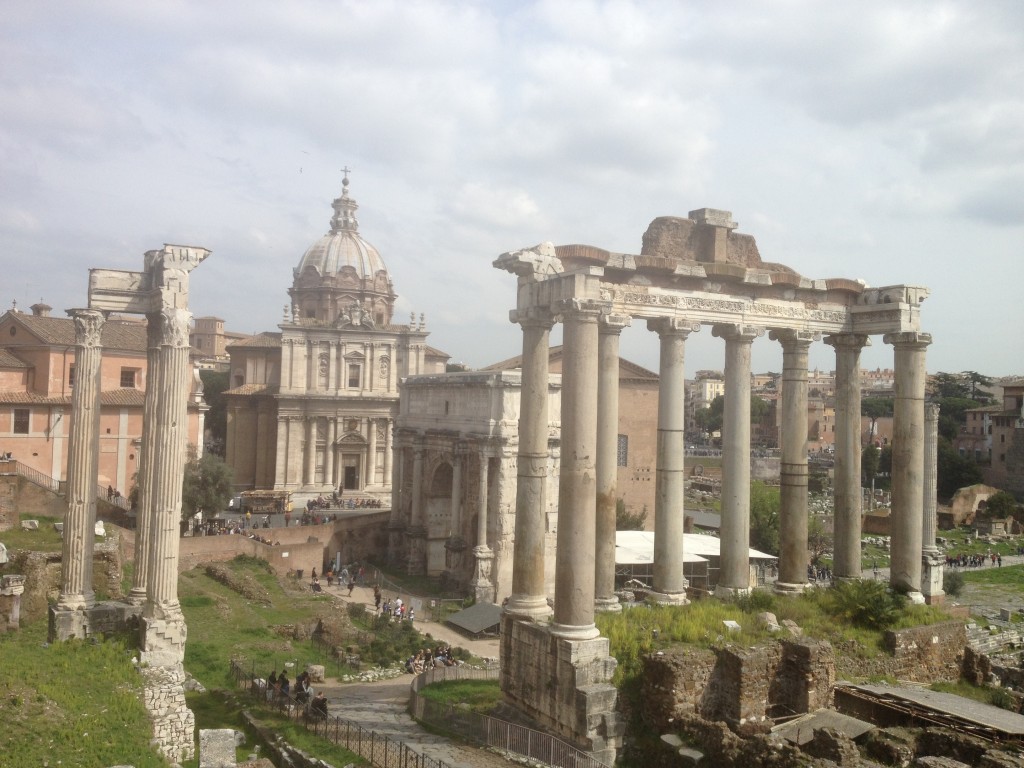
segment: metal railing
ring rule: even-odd
[[[420,695],[419,691],[431,684],[448,680],[498,680],[501,671],[496,667],[483,669],[459,666],[429,669],[413,679],[410,712],[417,721],[457,734],[460,738],[503,751],[525,756],[556,768],[608,768],[607,764],[578,749],[567,742],[552,735],[492,717],[430,700]]]
[[[230,673],[237,687],[244,687],[253,700],[263,706],[277,710],[289,718],[303,725],[306,730],[330,742],[341,746],[358,755],[377,768],[452,768],[449,764],[417,752],[400,741],[380,734],[340,717],[316,717],[309,710],[307,704],[298,702],[294,697],[274,694],[265,688],[264,678],[257,676],[254,663],[247,672],[242,661],[233,659],[230,664]]]
[[[60,482],[57,480],[14,459],[0,460],[0,474],[16,474],[38,485],[56,493],[60,493]]]

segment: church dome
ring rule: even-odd
[[[396,296],[387,268],[377,249],[360,236],[355,213],[359,205],[348,194],[349,181],[346,168],[342,195],[331,203],[334,210],[330,231],[310,246],[293,272],[293,283],[289,290],[293,315],[304,323],[326,324],[338,327],[360,326],[382,328],[392,321]]]
[[[347,177],[343,181],[343,191],[341,196],[333,201],[334,215],[331,220],[331,229],[307,249],[294,273],[297,277],[311,267],[322,277],[340,276],[350,268],[355,271],[354,277],[360,280],[372,280],[382,272],[387,275],[387,268],[378,250],[358,233],[358,223],[355,215],[358,205],[348,194],[349,181]]]

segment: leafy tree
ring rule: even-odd
[[[985,517],[1001,519],[1012,516],[1017,510],[1017,504],[1013,495],[1005,491],[1001,491],[988,498],[983,509]]]
[[[938,372],[929,379],[928,386],[928,392],[934,399],[959,398],[969,399],[971,395],[970,383],[962,375],[943,372]]]
[[[864,487],[873,487],[873,483],[879,471],[880,459],[881,452],[879,448],[870,444],[862,450],[861,464]]]
[[[766,553],[777,556],[779,552],[779,515],[781,507],[781,500],[779,488],[769,486],[762,482],[755,481],[751,484],[750,495],[750,542],[751,546]]]
[[[646,505],[641,512],[629,512],[626,507],[624,500],[620,498],[616,500],[616,530],[622,531],[635,530],[644,530],[646,522],[647,514]]]
[[[943,573],[943,592],[952,597],[958,597],[961,593],[965,584],[965,580],[962,574],[957,571],[949,569],[945,569]]]
[[[972,461],[960,456],[949,440],[940,437],[938,441],[937,454],[938,497],[949,500],[961,488],[982,482],[983,476],[980,468]]]
[[[942,398],[937,401],[940,407],[939,422],[939,431],[940,435],[951,441],[961,432],[961,427],[966,424],[966,411],[978,407],[982,404],[969,398],[955,397],[953,398]]]
[[[712,400],[707,410],[706,423],[706,432],[711,433],[721,430],[724,422],[724,409],[725,399],[724,395],[719,395]],[[770,409],[768,402],[753,394],[750,399],[750,414],[751,424],[760,424]],[[698,421],[701,414],[698,410]]]
[[[227,416],[226,399],[222,393],[229,388],[229,373],[225,371],[201,370],[200,376],[204,389],[204,398],[210,408],[205,417],[205,429],[209,431],[209,439],[206,443],[207,450],[223,456],[226,443],[226,428]]]
[[[231,469],[220,456],[206,452],[200,460],[193,456],[185,465],[182,494],[182,520],[188,520],[200,510],[215,512],[225,508],[233,493]]]
[[[977,402],[986,403],[992,401],[992,396],[985,392],[980,392],[978,387],[992,387],[993,381],[991,378],[974,371],[965,371],[960,374],[966,378],[969,385],[969,397]]]
[[[834,546],[834,540],[833,536],[827,529],[820,517],[816,516],[811,516],[808,521],[808,547],[810,554],[811,563],[817,564],[822,556],[832,551]]]
[[[870,438],[869,442],[874,442],[876,434],[876,426],[878,418],[893,416],[893,400],[890,398],[863,398],[861,405],[861,412],[863,416],[867,416],[870,420],[869,433]]]

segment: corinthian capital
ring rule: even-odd
[[[655,332],[660,336],[671,335],[679,335],[685,338],[692,332],[698,332],[701,326],[700,322],[691,320],[684,317],[662,317],[658,318],[647,319],[647,324],[648,330]]]
[[[161,310],[161,346],[189,347],[189,333],[192,316],[190,312],[184,309],[169,307]]]
[[[75,344],[82,347],[102,347],[101,336],[106,317],[105,313],[98,310],[86,309],[72,309],[67,311],[68,315],[73,319],[75,330]]]

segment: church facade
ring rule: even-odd
[[[357,203],[349,196],[346,176],[341,197],[334,200],[330,230],[308,248],[294,270],[285,315],[276,332],[266,332],[228,346],[230,387],[227,391],[227,456],[237,489],[273,488],[311,495],[339,490],[390,497],[392,482],[393,425],[399,409],[399,381],[409,375],[444,373],[449,356],[428,346],[424,316],[412,317],[407,325],[393,322],[396,297],[391,277],[377,249],[360,236],[356,217]]]

